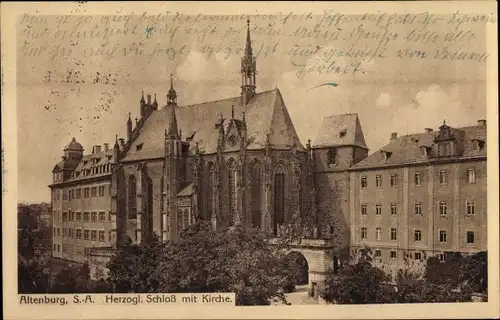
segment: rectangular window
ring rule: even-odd
[[[475,173],[475,169],[473,168],[469,168],[467,172],[468,176],[468,183],[474,183],[476,182]]]
[[[467,200],[466,203],[467,214],[470,215],[474,215],[475,213],[475,205],[474,200]]]
[[[89,240],[90,238],[90,231],[88,230],[84,230],[84,240]]]
[[[81,212],[77,212],[76,215],[76,221],[81,221],[82,220],[82,216]]]
[[[97,239],[97,232],[96,230],[92,230],[91,233],[91,239],[92,241],[96,241]]]
[[[420,186],[422,182],[422,176],[420,172],[416,172],[414,176],[414,182],[415,186]]]
[[[391,187],[396,187],[397,185],[397,175],[391,175],[390,178],[390,183]]]
[[[90,216],[89,212],[85,212],[84,215],[84,222],[89,222],[90,220]]]
[[[66,221],[68,221],[68,213],[67,212],[63,212],[63,219],[64,223]]]
[[[466,238],[467,244],[474,244],[475,242],[475,235],[473,231],[467,231],[466,234]]]
[[[381,215],[382,211],[382,206],[379,204],[377,204],[376,207],[376,215]]]
[[[367,228],[361,228],[361,239],[367,239]]]
[[[361,207],[361,215],[367,215],[367,206],[366,204],[362,204]]]
[[[376,178],[376,187],[382,187],[382,177],[381,175],[377,175]]]
[[[397,208],[396,204],[391,204],[391,215],[396,215],[397,213]]]
[[[361,188],[367,188],[367,178],[368,177],[365,176],[361,177]]]
[[[84,198],[89,198],[89,188],[87,187],[88,188],[84,188]]]
[[[79,199],[81,198],[81,189],[79,188],[77,189],[76,190],[76,198]]]
[[[75,219],[75,212],[70,211],[70,221],[74,221]]]
[[[103,231],[99,231],[99,240],[100,242],[104,242],[105,240],[105,232]]]
[[[420,252],[415,252],[414,255],[414,260],[419,261],[422,259],[422,256]]]
[[[443,263],[446,262],[446,254],[442,253],[437,255],[439,256],[438,257],[439,261]]]
[[[68,235],[67,228],[63,228],[63,237],[67,237]]]
[[[97,222],[97,214],[96,212],[92,212],[91,215],[91,222]]]
[[[440,201],[439,203],[439,207],[440,215],[444,216],[447,215],[447,203],[444,201]]]
[[[420,203],[415,203],[415,215],[422,215],[422,204]]]
[[[74,229],[70,228],[68,230],[68,235],[71,239],[73,236],[73,230]]]
[[[376,228],[376,232],[375,237],[376,235],[376,240],[380,240],[381,238],[381,228]]]
[[[67,244],[63,244],[63,251],[62,249],[63,253],[67,253],[68,249],[68,245]]]
[[[446,231],[439,231],[439,242],[443,243],[447,242],[447,235]]]
[[[57,236],[60,236],[60,229],[61,228],[57,227]]]
[[[375,250],[375,257],[377,258],[381,258],[382,254],[381,255],[381,250]]]
[[[60,252],[60,245],[58,243],[57,247],[57,251]]]
[[[422,234],[421,230],[415,230],[414,237],[414,241],[417,242],[421,242],[422,240]]]
[[[397,240],[397,232],[396,228],[391,228],[391,240]]]
[[[77,239],[81,239],[82,235],[82,231],[81,229],[77,229],[76,232],[76,237]]]
[[[104,222],[106,220],[106,216],[105,212],[99,212],[99,220],[100,222]]]
[[[99,191],[99,197],[103,197],[104,195],[104,186],[99,186],[98,193]]]
[[[68,199],[67,190],[63,190],[63,200],[67,200]]]
[[[448,175],[446,170],[441,170],[439,175],[440,179],[439,177],[440,184],[447,184],[448,182]]]
[[[91,190],[91,197],[97,197],[97,187],[92,187]]]
[[[391,251],[390,252],[390,258],[392,259],[396,259],[397,257],[397,252],[393,250]]]

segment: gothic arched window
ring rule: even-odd
[[[207,219],[211,219],[212,215],[213,215],[214,197],[214,166],[213,162],[210,162],[207,169],[208,173],[207,186]]]
[[[229,225],[232,225],[234,216],[235,216],[237,203],[237,170],[235,161],[232,159],[228,162],[227,171],[227,180],[228,202],[228,215],[227,220],[228,218]]]
[[[259,228],[261,227],[261,221],[262,199],[262,167],[260,162],[256,161],[251,168],[251,206],[252,204],[251,221],[253,226]]]
[[[137,194],[136,185],[136,180],[135,178],[132,174],[129,178],[129,189],[128,204],[128,208],[129,210],[128,215],[130,219],[135,219],[137,216],[137,201],[136,192]]]
[[[285,221],[285,178],[285,169],[281,166],[278,167],[274,176],[274,221],[273,225],[274,233],[277,234],[278,226],[283,225]]]

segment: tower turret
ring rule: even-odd
[[[171,79],[171,86],[169,92],[168,90],[167,99],[167,105],[176,104],[177,104],[177,96],[176,92],[173,87],[173,76],[172,74],[170,75]]]
[[[241,72],[242,76],[241,95],[241,103],[243,106],[248,104],[248,103],[255,94],[256,90],[256,60],[253,53],[250,36],[250,22],[251,21],[247,20],[247,33],[245,51],[244,55],[241,60]]]
[[[129,141],[131,140],[132,132],[132,125],[131,114],[129,111],[129,116],[127,122],[127,137]]]

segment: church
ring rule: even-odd
[[[241,92],[239,96],[193,105],[182,106],[178,101],[173,78],[167,96],[167,104],[160,109],[155,95],[153,103],[149,94],[145,99],[143,93],[139,103],[140,115],[133,125],[130,113],[127,123],[127,139],[116,139],[113,151],[117,164],[111,183],[111,211],[116,213],[117,239],[119,243],[126,235],[136,242],[145,241],[155,233],[164,241],[175,239],[182,229],[200,219],[211,221],[216,228],[242,223],[261,228],[270,234],[277,235],[285,230],[301,233],[319,233],[315,205],[314,171],[315,167],[310,140],[304,147],[299,139],[280,91],[276,89],[258,93],[256,86],[257,63],[252,51],[252,44],[248,27],[244,55],[241,59]]]

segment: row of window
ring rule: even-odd
[[[415,253],[411,254],[412,258],[417,261],[421,261],[422,259],[422,253],[420,252],[413,252]],[[382,250],[378,249],[374,250],[374,255],[376,259],[381,259],[383,258],[382,254]],[[437,255],[437,257],[441,262],[445,262],[446,260],[446,254],[442,253]],[[392,249],[389,253],[391,259],[396,259],[397,257],[397,251],[393,250]]]
[[[475,215],[475,200],[466,200],[465,205],[467,215]],[[439,201],[439,209],[440,215],[444,216],[447,215],[447,208],[448,206],[446,201]],[[422,215],[422,203],[418,202],[414,204],[414,215]],[[375,204],[375,215],[382,215],[382,204]],[[361,204],[361,215],[366,216],[368,213],[368,208],[367,204]],[[390,206],[390,211],[391,215],[397,215],[397,205],[393,203]]]
[[[106,186],[100,186],[98,187],[89,187],[66,190],[62,190],[62,196],[63,200],[70,201],[76,199],[82,199],[82,189],[83,191],[83,198],[87,198],[104,197],[106,193]],[[58,190],[54,190],[52,196],[52,200],[60,200],[60,193]],[[109,193],[112,190],[108,187]]]
[[[466,231],[466,244],[475,244],[475,235],[474,231]],[[439,243],[447,243],[447,231],[441,230],[439,232]],[[422,242],[422,230],[414,230],[414,242]],[[390,228],[390,240],[395,241],[397,240],[397,228]],[[366,240],[368,237],[368,231],[366,227],[361,227],[361,239]],[[381,240],[382,229],[377,227],[375,230],[375,240]]]
[[[467,179],[468,183],[476,183],[475,169],[470,167],[467,171]],[[448,184],[448,170],[441,170],[439,174],[439,184]],[[418,186],[422,185],[422,173],[417,171],[414,175],[414,186]],[[378,189],[383,186],[383,179],[382,175],[375,175],[375,185]],[[390,187],[396,187],[398,183],[398,174],[390,175]],[[368,176],[361,176],[361,188],[363,189],[368,187]]]
[[[66,237],[76,239],[82,239],[82,234],[84,240],[89,240],[102,242],[106,242],[105,235],[105,230],[91,230],[83,229],[63,228],[63,237]],[[109,230],[108,240],[113,242],[113,232]],[[60,228],[54,228],[54,233],[60,234]]]
[[[84,212],[83,215],[83,221],[86,222],[106,222],[106,220],[111,221],[112,221],[112,215],[110,211],[108,214],[107,220],[106,217],[106,213],[102,211],[98,213],[96,212]],[[63,222],[72,221],[82,221],[82,212],[76,212],[71,211],[67,212],[63,212],[62,218]]]

